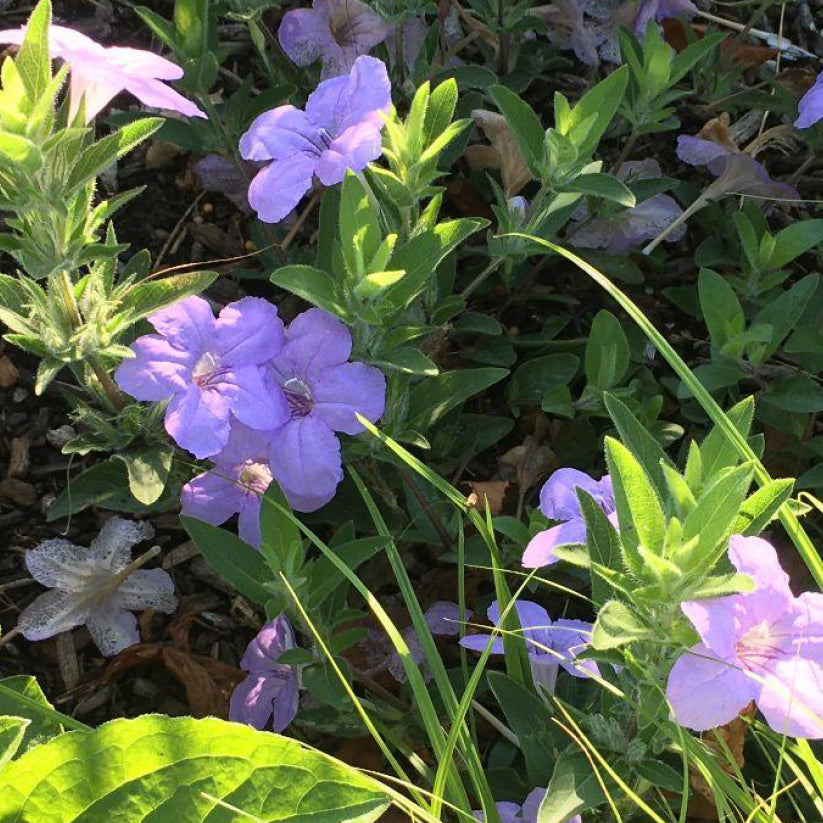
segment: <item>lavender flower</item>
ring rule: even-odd
[[[264,299],[249,297],[225,306],[215,320],[208,302],[200,297],[189,297],[148,317],[159,334],[142,336],[130,347],[136,357],[123,361],[114,376],[120,388],[139,400],[157,401],[170,400],[165,417],[166,430],[178,444],[200,458],[217,454],[228,442],[232,416],[253,429],[271,429],[288,420],[288,409],[282,396],[265,388],[262,364],[278,352],[284,341],[283,325],[274,306]]]
[[[527,546],[522,559],[522,565],[527,568],[538,568],[558,561],[554,551],[558,546],[587,543],[585,522],[575,490],[579,488],[588,493],[597,501],[613,525],[617,526],[614,496],[610,477],[606,475],[598,481],[577,469],[563,468],[553,473],[540,490],[540,510],[548,519],[562,522],[535,535]]]
[[[798,104],[798,117],[794,123],[794,126],[799,129],[805,129],[810,127],[823,118],[823,71],[817,77],[814,84],[804,95],[800,100]]]
[[[501,819],[502,823],[537,823],[538,813],[547,791],[543,788],[535,788],[527,796],[522,805],[511,802],[504,801],[496,803],[495,806]],[[484,823],[486,817],[481,810],[474,810],[473,815],[480,823]],[[574,815],[564,823],[582,823],[581,815]]]
[[[183,487],[181,498],[182,514],[192,516],[216,525],[222,524],[234,514],[239,512],[239,535],[246,543],[258,547],[261,539],[259,517],[261,500],[273,478],[269,462],[271,431],[254,430],[234,420],[231,425],[231,430],[226,446],[212,458],[215,467],[197,476]]]
[[[286,616],[282,614],[264,626],[248,646],[240,664],[243,669],[249,673],[246,679],[234,689],[230,702],[229,720],[247,724],[262,731],[273,717],[273,730],[277,733],[284,731],[294,719],[298,709],[299,679],[297,667],[277,662],[278,658],[287,650],[295,647],[294,631]]]
[[[700,641],[676,661],[669,674],[667,696],[678,724],[700,731],[723,725],[733,720],[753,699],[771,728],[782,734],[806,738],[823,738],[823,595],[809,592],[795,598],[790,589],[788,576],[781,567],[775,549],[762,538],[735,536],[730,539],[729,558],[737,570],[754,578],[756,589],[749,593],[682,603],[681,608],[698,633]]]
[[[588,222],[584,222],[585,204],[580,214],[575,216],[578,228],[574,229],[569,241],[574,245],[583,248],[601,248],[612,254],[624,255],[643,242],[654,238],[682,215],[683,211],[673,198],[663,193],[648,198],[634,207],[621,210],[610,217],[596,217]],[[657,161],[651,158],[640,161],[628,161],[623,163],[617,175],[619,179],[629,182],[660,177],[661,171]],[[685,233],[685,225],[682,225],[665,238],[671,243],[682,238]]]
[[[207,117],[200,108],[167,85],[164,81],[181,79],[184,73],[179,66],[148,51],[123,47],[104,47],[85,35],[72,29],[51,24],[48,37],[50,57],[61,59],[70,65],[71,75],[69,120],[73,119],[79,108],[81,98],[85,99],[85,122],[90,122],[111,99],[124,90],[129,92],[148,106],[175,111],[187,116]],[[0,31],[0,43],[21,45],[25,36],[25,28]]]
[[[307,66],[319,59],[323,60],[321,78],[325,79],[348,73],[359,56],[364,55],[386,38],[391,28],[361,0],[313,0],[312,8],[291,10],[284,15],[278,32],[279,42],[285,53],[299,66]]]
[[[288,411],[287,422],[271,434],[270,463],[272,472],[292,506],[299,511],[313,511],[330,501],[343,477],[339,441],[335,433],[357,434],[365,430],[356,417],[356,412],[374,423],[383,414],[385,402],[385,378],[378,369],[359,362],[348,362],[352,344],[350,331],[333,316],[319,309],[311,309],[295,317],[286,330],[286,342],[279,354],[269,365],[268,379],[272,394],[276,393],[285,398]]]
[[[381,154],[383,115],[391,107],[391,88],[385,65],[374,57],[358,57],[349,74],[322,82],[309,97],[304,112],[290,105],[280,106],[257,117],[240,141],[240,152],[245,159],[255,161],[272,161],[255,176],[249,188],[248,200],[262,221],[273,223],[283,219],[310,189],[315,175],[323,185],[333,185],[342,181],[347,170],[360,171]]]
[[[87,550],[63,539],[48,539],[26,553],[26,564],[33,578],[51,590],[41,595],[20,613],[18,628],[22,635],[32,641],[45,639],[84,624],[102,655],[111,656],[140,641],[136,618],[130,611],[148,609],[172,613],[178,605],[170,575],[161,569],[137,570],[152,554],[132,563],[130,547],[153,536],[153,528],[147,523],[136,523],[115,517],[108,521]]]
[[[692,19],[699,11],[690,0],[640,0],[635,21],[634,31],[640,39],[644,37],[648,23],[653,20],[659,23],[667,19]]]
[[[575,677],[584,678],[598,674],[597,664],[590,660],[577,661],[576,655],[588,645],[592,629],[592,624],[577,620],[561,619],[553,622],[544,608],[533,602],[518,600],[515,605],[525,641],[535,682],[553,692],[559,665]],[[460,641],[461,646],[480,652],[484,651],[489,642],[489,635],[476,634],[463,637]],[[487,612],[488,620],[496,626],[500,626],[500,611],[498,601],[493,601]],[[492,640],[492,654],[502,654],[504,650],[503,638],[499,636]]]

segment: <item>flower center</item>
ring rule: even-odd
[[[264,494],[271,482],[272,476],[268,465],[256,462],[248,462],[241,470],[239,476],[239,481],[249,490],[255,493]]]
[[[293,376],[285,382],[282,387],[289,407],[292,419],[306,417],[311,411],[313,407],[313,399],[308,385],[302,380]]]
[[[317,130],[318,137],[322,145],[326,149],[330,149],[333,139],[332,135],[323,127],[319,127]]]
[[[192,372],[194,382],[198,387],[203,388],[207,386],[225,371],[220,367],[220,363],[217,355],[211,352],[205,352],[197,362]]]
[[[784,655],[777,640],[772,632],[772,628],[766,620],[745,632],[736,645],[736,653],[739,660],[750,667],[764,664],[768,661]]]

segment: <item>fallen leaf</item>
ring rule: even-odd
[[[0,388],[8,388],[12,386],[17,382],[19,374],[18,370],[14,364],[8,356],[4,355],[0,357]]]
[[[471,167],[476,170],[493,169],[499,170],[506,198],[514,196],[528,183],[532,180],[532,176],[520,150],[516,137],[504,117],[499,113],[481,109],[476,109],[470,114],[490,142],[491,146],[473,145],[466,149],[465,155]]]
[[[34,486],[17,478],[11,477],[6,477],[0,484],[0,496],[6,497],[19,506],[33,506],[37,501],[37,494]]]
[[[24,436],[11,438],[9,445],[9,453],[7,470],[6,475],[9,477],[25,474],[30,464],[29,454],[30,446],[30,442],[28,438]]]
[[[484,512],[487,506],[492,516],[497,516],[502,513],[505,499],[510,483],[505,480],[491,480],[487,481],[466,482],[466,484],[470,490],[467,500],[469,505]]]
[[[777,56],[777,50],[769,47],[749,44],[734,34],[729,34],[720,44],[720,51],[724,58],[735,65],[747,68],[756,68]],[[685,26],[689,26],[694,36],[701,40],[709,29],[706,25],[690,23],[672,18],[661,21],[666,42],[679,52],[686,48],[691,40],[686,36]]]
[[[168,646],[163,648],[161,655],[163,662],[170,673],[185,688],[188,702],[193,716],[198,717],[214,716],[219,717],[228,717],[228,705],[222,706],[220,693],[214,680],[203,667],[191,656],[183,651]]]

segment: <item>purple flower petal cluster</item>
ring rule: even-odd
[[[184,73],[179,66],[148,51],[123,47],[104,47],[85,35],[72,29],[52,24],[49,29],[49,49],[51,57],[60,59],[70,65],[71,74],[69,119],[73,119],[80,106],[80,100],[84,97],[86,122],[90,122],[110,100],[123,91],[128,91],[148,106],[175,111],[187,116],[207,117],[200,108],[167,85],[165,81],[181,79]],[[0,31],[0,44],[22,44],[25,34],[25,28]]]
[[[682,215],[683,211],[673,198],[665,194],[659,194],[648,198],[632,208],[627,208],[607,218],[597,218],[586,222],[582,213],[576,225],[580,227],[573,230],[569,241],[574,245],[583,248],[601,248],[611,254],[624,255],[647,240],[653,239]],[[651,158],[641,161],[625,161],[616,176],[623,181],[632,181],[659,178],[662,174],[657,160]],[[666,237],[667,242],[675,242],[683,237],[687,228],[683,224]]]
[[[368,54],[370,50],[383,41],[391,31],[391,27],[365,4],[359,0],[313,0],[312,7],[291,10],[284,15],[278,33],[279,42],[284,52],[299,66],[307,66],[320,59],[322,63],[322,80],[348,73],[359,56]]]
[[[648,23],[653,20],[659,23],[667,19],[684,19],[691,20],[699,11],[690,0],[640,0],[635,21],[634,31],[639,38],[643,39]]]
[[[515,605],[524,638],[526,642],[534,680],[548,690],[553,692],[560,665],[574,677],[585,678],[599,674],[597,664],[591,660],[577,661],[577,654],[585,649],[591,636],[592,624],[577,620],[563,619],[552,621],[545,609],[536,603],[520,600]],[[476,634],[463,637],[460,641],[461,646],[483,653],[489,642],[489,635]],[[486,613],[489,621],[496,626],[500,625],[500,611],[498,601],[493,601]],[[492,640],[492,654],[504,654],[504,639],[499,636]]]
[[[738,572],[752,576],[756,589],[747,593],[705,600],[683,602],[680,606],[700,637],[700,641],[676,661],[668,677],[667,694],[676,722],[691,729],[703,731],[726,724],[754,700],[770,727],[778,733],[805,738],[823,738],[823,593],[805,593],[796,598],[790,590],[788,576],[781,567],[775,549],[762,538],[735,536],[730,541],[728,556]]]
[[[800,100],[798,104],[798,117],[794,123],[794,126],[799,129],[805,129],[810,127],[823,118],[823,71],[817,77],[815,83],[804,95]]]
[[[285,331],[274,306],[259,298],[245,298],[224,308],[215,321],[205,300],[191,297],[149,318],[161,334],[141,337],[131,346],[136,356],[122,363],[115,376],[120,387],[140,400],[170,400],[165,425],[178,444],[200,457],[209,457],[214,466],[183,486],[182,512],[217,525],[239,512],[239,535],[251,545],[260,545],[259,500],[272,480],[277,480],[290,503],[297,511],[314,511],[331,500],[343,475],[338,432],[354,435],[364,431],[356,413],[375,423],[383,413],[385,402],[385,377],[377,368],[348,360],[352,345],[350,332],[339,320],[317,308],[298,315]]]
[[[539,787],[532,790],[521,805],[513,802],[504,801],[494,804],[503,823],[537,823],[538,812],[548,790]],[[482,810],[474,810],[473,815],[480,823],[484,823],[485,816]],[[574,815],[564,823],[582,823],[581,815]]]
[[[562,522],[535,535],[527,546],[522,559],[522,565],[527,568],[537,568],[558,562],[554,550],[559,546],[586,543],[586,526],[576,493],[577,487],[590,494],[599,504],[613,525],[617,526],[614,496],[610,477],[606,475],[598,481],[581,471],[569,468],[562,468],[553,473],[540,490],[540,510],[548,519]]]
[[[382,153],[383,115],[389,111],[391,104],[391,87],[385,65],[379,60],[366,56],[357,58],[348,74],[323,81],[308,98],[304,112],[291,105],[280,106],[258,116],[240,140],[240,153],[246,160],[263,162],[270,161],[253,179],[248,189],[248,200],[261,221],[275,223],[287,216],[312,187],[314,176],[325,186],[340,183],[348,170],[360,172]]]
[[[123,361],[115,373],[115,380],[121,389],[141,401],[169,401],[165,419],[166,430],[178,444],[201,459],[218,453],[228,442],[232,417],[254,429],[271,429],[288,421],[289,413],[284,396],[269,391],[265,384],[263,364],[278,354],[285,340],[283,324],[274,306],[264,299],[249,297],[226,306],[215,319],[207,301],[199,297],[189,297],[151,315],[147,318],[159,334],[141,336],[131,347],[134,357]]]
[[[295,647],[294,631],[287,617],[282,614],[264,626],[248,646],[240,664],[242,669],[248,672],[246,679],[235,688],[230,701],[229,720],[247,724],[262,731],[272,719],[274,732],[280,733],[288,727],[297,713],[299,693],[298,667],[277,662],[279,657],[287,650]]]

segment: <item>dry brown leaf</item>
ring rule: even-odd
[[[19,374],[18,370],[14,364],[8,356],[4,355],[0,357],[0,388],[6,389],[12,386],[17,382]]]
[[[472,145],[467,148],[465,155],[470,165],[476,170],[495,169],[500,171],[504,192],[508,198],[516,195],[532,178],[513,132],[503,116],[496,112],[476,108],[472,113],[472,117],[490,142],[491,146]]]
[[[37,501],[37,494],[34,486],[17,478],[11,477],[6,477],[0,484],[0,496],[6,497],[19,506],[33,506]]]
[[[221,706],[221,696],[213,678],[208,673],[200,663],[187,653],[171,647],[164,647],[161,654],[163,662],[170,673],[185,688],[189,705],[193,716],[198,717],[215,716],[219,717],[228,715],[228,706]]]
[[[9,456],[6,476],[10,477],[25,474],[30,464],[29,454],[30,446],[30,442],[28,438],[24,436],[22,437],[15,437],[10,440],[9,447]]]
[[[502,513],[507,490],[510,484],[505,480],[492,480],[465,483],[471,491],[467,499],[467,504],[481,511],[485,511],[487,506],[492,516],[497,516]]]
[[[547,446],[542,444],[533,435],[527,435],[522,445],[511,448],[498,459],[500,475],[517,482],[522,494],[541,481],[557,463],[555,453]]]
[[[769,47],[749,44],[733,34],[729,34],[720,44],[720,50],[725,59],[730,61],[734,64],[746,68],[756,68],[777,56],[777,50]],[[673,18],[661,21],[666,42],[679,52],[686,48],[690,41],[685,32],[685,26],[689,26],[696,37],[701,40],[706,34],[707,26],[694,23],[688,23]]]

